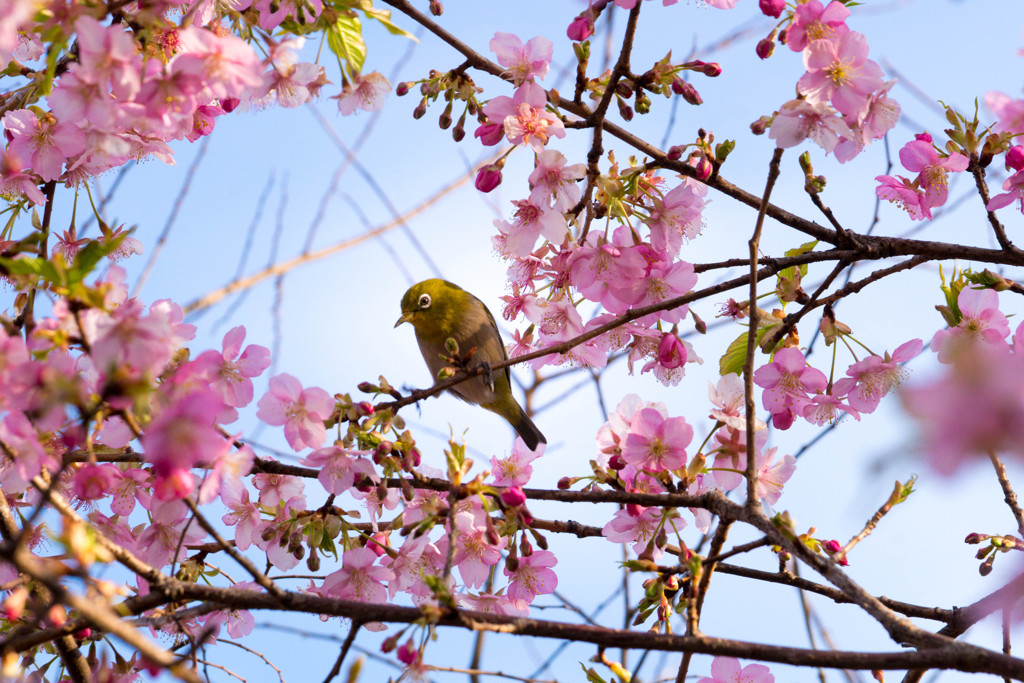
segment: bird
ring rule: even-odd
[[[457,398],[478,405],[502,417],[513,427],[530,450],[536,450],[540,443],[546,443],[546,439],[512,395],[509,367],[505,367],[492,373],[489,366],[508,359],[494,316],[480,299],[455,284],[439,278],[431,278],[415,284],[406,291],[401,302],[401,316],[395,324],[395,328],[407,322],[413,326],[422,356],[436,381],[439,370],[453,363],[444,359],[446,340],[450,338],[457,343],[460,355],[476,349],[469,360],[478,366],[483,364],[488,372],[463,381],[449,389]]]

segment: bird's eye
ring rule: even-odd
[[[431,304],[431,298],[429,294],[422,294],[418,301],[418,305],[420,309],[428,309]]]

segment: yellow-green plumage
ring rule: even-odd
[[[421,352],[435,380],[439,370],[447,364],[441,357],[445,350],[445,341],[449,338],[456,340],[461,355],[476,347],[471,364],[487,363],[493,365],[508,358],[493,316],[482,302],[470,293],[447,281],[435,278],[426,280],[411,287],[402,298],[401,307],[402,314],[395,326],[407,322],[413,325]],[[507,367],[493,372],[493,390],[485,376],[477,376],[455,386],[449,390],[459,398],[482,407],[501,416],[512,425],[531,450],[546,440],[515,399],[511,390],[510,372]]]

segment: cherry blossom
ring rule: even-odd
[[[754,383],[763,388],[762,400],[764,407],[772,413],[773,423],[778,429],[788,429],[792,424],[794,417],[803,413],[804,408],[810,401],[809,392],[817,393],[823,391],[828,383],[822,372],[807,365],[803,353],[797,348],[784,348],[776,353],[772,362],[757,369],[754,374]]]
[[[976,289],[968,286],[963,289],[958,296],[957,302],[962,318],[957,326],[937,331],[932,340],[931,348],[938,353],[938,360],[943,363],[952,363],[959,346],[976,342],[982,343],[998,351],[1007,350],[1005,339],[1010,333],[1008,319],[999,309],[998,294],[992,289]]]
[[[338,97],[339,112],[343,115],[350,115],[358,109],[365,111],[376,111],[382,107],[385,99],[391,88],[390,82],[381,74],[375,71],[363,76],[359,76],[343,88],[342,92]]]
[[[812,102],[822,103],[829,102],[844,115],[857,116],[866,111],[871,94],[883,85],[883,73],[877,64],[867,58],[868,48],[866,39],[861,33],[849,31],[832,40],[813,40],[804,51],[804,62],[807,73],[798,80],[798,90]]]
[[[530,450],[521,439],[517,437],[513,445],[512,453],[505,458],[491,457],[491,465],[493,483],[497,486],[522,486],[528,483],[533,472],[531,462],[544,454],[546,444],[540,442],[536,450]]]
[[[85,148],[85,135],[77,125],[58,121],[51,113],[45,113],[41,118],[31,109],[22,109],[6,113],[2,119],[5,135],[9,138],[8,153],[27,162],[34,172],[47,181],[59,178],[66,159],[82,152]]]
[[[622,450],[622,456],[626,462],[653,472],[678,469],[685,467],[687,455],[685,449],[693,437],[693,429],[683,417],[666,418],[658,410],[651,408],[643,408],[634,416]]]
[[[317,387],[304,389],[297,379],[287,374],[281,374],[270,379],[268,392],[258,402],[259,410],[256,417],[273,426],[284,426],[285,436],[290,446],[297,451],[307,447],[318,448],[326,438],[326,430],[323,423],[330,415],[334,407],[334,401],[327,392]]]
[[[515,569],[511,570],[506,566],[504,572],[509,578],[508,598],[517,604],[525,606],[533,602],[537,595],[553,593],[556,589],[558,584],[557,576],[552,569],[558,562],[554,554],[548,551],[536,551],[530,555],[519,557]]]
[[[484,107],[483,111],[492,124],[500,122],[509,141],[513,144],[528,144],[539,154],[551,137],[565,137],[564,125],[558,117],[545,109],[547,100],[544,89],[532,82],[526,82],[515,91],[513,97],[499,96],[489,101]],[[486,144],[497,144],[501,137],[495,139],[493,133],[485,134],[479,130],[475,133]]]
[[[391,580],[394,575],[390,569],[376,564],[378,557],[373,551],[365,547],[357,547],[345,551],[342,558],[342,567],[325,578],[321,586],[308,589],[320,595],[371,603],[383,603],[387,601],[388,592],[385,583]]]
[[[827,152],[832,152],[843,138],[853,139],[855,135],[848,124],[826,102],[812,102],[800,99],[796,99],[783,104],[773,119],[769,132],[769,137],[775,140],[780,148],[794,147],[808,137]]]
[[[796,6],[792,22],[786,31],[786,44],[792,51],[801,52],[816,40],[830,41],[850,31],[845,22],[850,13],[849,9],[839,0],[832,0],[825,8],[819,0],[810,0]]]
[[[547,75],[553,52],[552,41],[540,36],[532,38],[524,45],[521,39],[510,33],[496,32],[489,44],[490,50],[496,54],[498,63],[506,68],[506,73],[517,87],[535,78],[542,79]]]
[[[576,182],[586,176],[586,166],[581,163],[566,165],[567,159],[558,151],[546,149],[537,154],[536,166],[528,179],[532,189],[530,198],[533,203],[540,204],[547,200],[555,211],[562,212],[568,211],[579,201],[580,191]]]
[[[968,164],[968,158],[962,154],[955,152],[948,155],[940,155],[933,145],[931,135],[924,134],[909,142],[899,152],[901,162],[907,170],[919,173],[916,184],[924,193],[922,206],[929,209],[941,206],[946,202],[948,191],[948,173],[964,171]]]
[[[774,683],[774,677],[766,665],[754,663],[749,664],[741,669],[741,665],[738,659],[730,657],[719,656],[714,658],[711,665],[711,677],[706,677],[699,679],[698,683]]]

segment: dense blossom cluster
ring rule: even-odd
[[[285,20],[316,22],[323,8],[320,1],[297,3],[262,0],[234,3],[231,9],[206,0],[174,0],[164,3],[131,3],[108,18],[104,12],[84,4],[27,0],[12,0],[0,25],[0,67],[15,67],[27,81],[6,96],[1,123],[8,143],[0,158],[0,194],[42,204],[44,199],[37,186],[40,181],[60,181],[71,187],[130,161],[151,157],[173,164],[172,140],[196,140],[213,132],[216,118],[239,108],[262,107],[272,103],[294,108],[316,97],[328,81],[323,67],[297,58],[305,37],[276,38],[271,35]],[[342,113],[380,107],[388,82],[378,74],[363,76],[355,69],[343,76],[344,86],[338,97]],[[65,51],[51,83],[45,62],[47,49]]]

